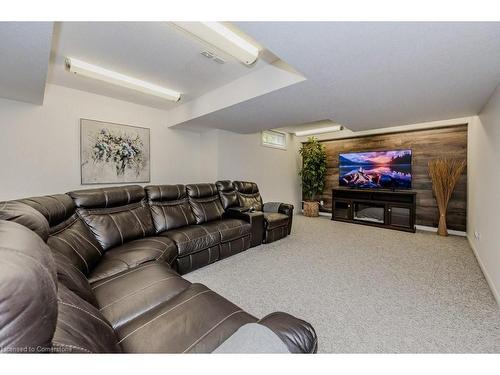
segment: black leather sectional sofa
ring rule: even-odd
[[[0,202],[0,350],[10,352],[150,353],[214,352],[243,328],[253,324],[270,331],[290,353],[311,353],[317,351],[317,337],[311,324],[285,313],[277,312],[260,319],[253,317],[202,284],[192,284],[180,275],[265,242],[271,242],[290,234],[293,206],[280,203],[263,203],[256,184],[247,182],[220,181],[214,184],[130,186],[74,191],[70,193]]]

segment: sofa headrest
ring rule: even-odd
[[[187,194],[192,198],[201,198],[213,196],[218,194],[215,184],[209,183],[202,183],[198,184],[190,184],[186,185]]]
[[[49,347],[55,330],[58,310],[56,272],[55,265],[48,246],[43,242],[41,238],[27,228],[20,224],[7,221],[0,221],[0,251],[2,255],[0,267],[0,352],[37,352]]]
[[[225,180],[221,181],[217,181],[216,184],[219,194],[222,205],[225,210],[232,207],[237,207],[239,204],[238,196],[233,184],[230,180]]]
[[[28,205],[40,212],[47,220],[50,227],[57,225],[71,217],[75,212],[75,204],[69,195],[65,194],[56,194],[58,195],[53,195],[20,199],[19,201]]]
[[[221,181],[217,181],[216,184],[218,191],[223,192],[233,192],[235,189],[233,183],[229,180],[223,180]]]
[[[133,203],[139,202],[144,199],[146,195],[144,188],[138,185],[129,185],[131,186],[126,186],[103,188],[92,189],[73,191],[68,193],[75,203],[78,208],[107,208],[127,205]]]
[[[49,224],[45,217],[40,212],[20,201],[8,201],[6,202],[0,202],[0,220],[4,220],[18,223],[28,228],[36,233],[41,237],[43,241],[47,241],[49,234]]]
[[[236,190],[241,193],[246,194],[251,194],[258,193],[259,191],[257,184],[253,182],[241,181],[234,181],[233,184]]]
[[[145,187],[146,193],[148,200],[153,202],[156,201],[174,201],[183,199],[187,197],[186,192],[185,186],[181,184],[175,185],[151,185]]]

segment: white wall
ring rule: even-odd
[[[199,164],[200,172],[200,182],[213,182],[217,181],[218,177],[218,164],[219,130],[211,130],[202,133],[200,137],[201,137],[200,146],[200,166]]]
[[[80,181],[80,142],[79,119],[85,118],[146,127],[151,129],[151,184],[209,182],[222,179],[257,181],[265,201],[285,201],[300,207],[300,180],[297,174],[298,169],[297,146],[293,136],[288,136],[288,147],[286,151],[261,146],[260,133],[244,135],[221,130],[213,130],[201,133],[171,129],[166,126],[167,111],[165,111],[55,85],[47,85],[44,104],[40,106],[0,98],[0,201],[23,197],[66,192],[70,190],[97,187],[93,185],[81,186]]]
[[[96,186],[81,186],[80,181],[80,159],[79,118],[85,118],[146,127],[151,129],[151,184],[200,182],[200,134],[192,132],[170,129],[165,126],[167,112],[160,110],[85,92],[54,85],[47,85],[44,104],[40,106],[8,100],[0,99],[0,201],[14,198],[66,192],[70,190]]]
[[[202,158],[208,165],[214,165],[213,158],[217,160],[217,168],[211,170],[211,176],[206,176],[205,180],[220,180],[224,179],[253,181],[258,184],[264,201],[277,201],[295,204],[296,210],[300,210],[301,195],[300,184],[300,179],[297,174],[298,170],[298,153],[297,144],[293,136],[287,135],[287,151],[261,146],[261,133],[245,134],[239,134],[221,130],[215,130],[208,132],[202,133],[202,144],[207,142],[213,145],[216,141],[218,146],[215,152],[209,147],[200,147],[207,152]]]
[[[468,235],[469,241],[497,300],[500,304],[500,202],[498,190],[500,183],[500,85],[494,93],[485,107],[469,126],[468,195]],[[479,235],[479,239],[474,236],[476,231]]]

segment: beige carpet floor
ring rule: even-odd
[[[261,317],[274,311],[285,311],[309,321],[315,328],[319,339],[319,353],[412,353],[435,352],[443,353],[500,352],[500,312],[466,238],[454,236],[444,238],[428,232],[407,233],[332,221],[325,217],[309,218],[298,215],[294,219],[292,235],[280,241],[254,248],[186,275],[187,280],[203,283],[257,317]]]

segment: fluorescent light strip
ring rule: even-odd
[[[71,73],[98,80],[144,93],[150,95],[176,102],[180,100],[181,96],[179,92],[144,81],[110,70],[73,58],[66,58],[66,65]]]
[[[340,125],[334,125],[336,126],[331,126],[327,127],[312,129],[302,131],[298,131],[294,133],[297,136],[303,136],[319,134],[320,134],[339,131],[343,129],[344,128]]]
[[[246,40],[219,22],[174,22],[174,24],[205,42],[232,56],[247,65],[251,65],[257,60],[259,53],[259,48]]]

